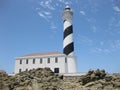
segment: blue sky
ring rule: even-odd
[[[20,56],[27,54],[39,52],[48,52],[57,51],[62,52],[63,32],[63,23],[61,14],[66,5],[69,5],[72,9],[74,13],[73,25],[74,31],[75,56],[76,54],[77,58],[78,72],[86,72],[90,69],[98,69],[96,68],[105,69],[108,73],[119,72],[120,74],[120,0],[9,0],[0,0],[0,69],[4,70],[10,73],[14,72],[14,69],[15,57]]]

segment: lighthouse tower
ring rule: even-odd
[[[68,73],[76,73],[77,72],[76,67],[76,59],[74,55],[74,49],[73,34],[73,27],[72,22],[73,16],[73,12],[69,6],[66,6],[64,10],[63,9],[62,17],[64,25],[63,24],[64,29],[63,38],[63,53],[67,56],[72,58],[68,60],[68,66],[67,64],[68,69]]]
[[[66,6],[66,7],[63,12],[62,15],[62,16],[64,23],[64,35],[63,39],[64,37],[63,46],[63,52],[64,54],[73,56],[74,54],[74,49],[73,36],[73,28],[72,23],[73,13],[69,6]]]

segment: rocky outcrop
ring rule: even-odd
[[[99,70],[99,69],[95,71],[94,70],[90,70],[86,75],[80,77],[79,81],[82,86],[86,88],[84,89],[95,90],[120,90],[120,74],[113,74],[109,75],[111,74],[107,74],[106,75],[105,70]]]
[[[34,69],[29,71],[22,72],[18,74],[17,74],[14,76],[8,76],[7,74],[3,74],[1,78],[2,83],[1,84],[1,88],[0,90],[39,90],[40,87],[41,89],[42,90],[50,90],[50,89],[52,90],[59,87],[59,84],[60,82],[63,78],[63,76],[59,76],[59,75],[54,73],[48,68],[43,68],[45,69],[39,68],[38,69]]]
[[[80,82],[82,83],[82,85],[88,84],[87,83],[96,81],[102,79],[104,79],[106,75],[105,70],[99,70],[99,69],[95,71],[93,70],[88,71],[88,73],[80,78]]]
[[[10,76],[4,72],[0,72],[0,90],[120,90],[120,74],[106,74],[104,70],[99,70],[99,69],[95,71],[93,70],[87,71],[89,72],[85,75],[79,76],[65,76],[53,73],[49,68],[37,68],[39,69],[35,69],[28,71],[22,72],[14,76]]]

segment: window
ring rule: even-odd
[[[65,63],[67,63],[67,57],[65,57]]]
[[[42,58],[40,58],[40,62],[42,65]]]
[[[35,59],[33,59],[33,64],[35,64]]]
[[[50,63],[50,59],[49,57],[47,62]]]
[[[56,56],[55,61],[55,63],[58,63],[58,58]]]
[[[26,59],[26,64],[28,64],[28,59]]]
[[[23,70],[19,69],[19,73],[23,72],[21,71]]]
[[[54,73],[59,73],[59,68],[54,68]]]
[[[20,60],[20,64],[22,64],[22,60]]]

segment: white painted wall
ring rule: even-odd
[[[66,69],[65,64],[65,57],[58,57],[58,63],[55,63],[55,57],[50,57],[50,63],[47,62],[48,58],[49,57],[46,57],[42,58],[42,63],[40,63],[40,58],[35,58],[35,64],[33,64],[33,58],[28,58],[28,63],[27,65],[26,62],[27,57],[26,59],[21,59],[22,60],[22,64],[20,64],[20,57],[19,59],[16,59],[15,64],[15,73],[19,73],[19,69],[22,69],[20,70],[25,71],[27,68],[29,70],[35,68],[43,68],[47,67],[51,68],[52,71],[54,71],[54,68],[59,68],[59,72],[61,73],[65,73],[65,67]]]
[[[34,63],[33,65],[33,58],[19,58],[15,60],[15,73],[19,73],[19,69],[22,69],[20,70],[25,71],[27,68],[29,70],[35,68],[35,69],[38,68],[43,68],[47,67],[51,68],[51,69],[54,73],[54,68],[59,68],[59,73],[73,73],[77,72],[76,69],[76,61],[74,57],[69,56],[65,57],[67,56],[55,56],[51,57],[43,57],[37,58],[39,57],[35,58],[34,57],[35,61],[35,65]],[[59,58],[58,59],[58,61],[59,62],[55,63],[55,57]],[[42,63],[40,63],[40,58],[42,58]],[[48,63],[48,58],[50,58],[50,63]],[[67,63],[65,63],[65,58],[67,58]],[[28,59],[28,64],[26,64],[26,59]],[[20,60],[22,60],[22,64],[20,64]]]
[[[77,73],[77,71],[76,58],[74,56],[70,56],[66,58],[68,59],[68,61],[67,65],[68,63],[68,73]]]

